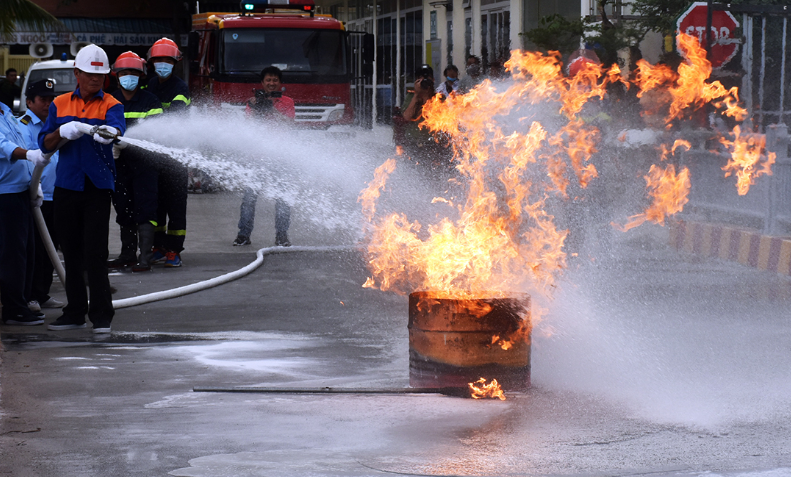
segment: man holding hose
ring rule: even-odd
[[[105,75],[111,71],[106,52],[95,45],[89,45],[79,51],[75,59],[75,75],[78,85],[76,91],[58,96],[51,104],[48,117],[37,140],[44,154],[53,152],[60,146],[54,194],[55,226],[65,260],[67,305],[63,310],[63,315],[48,326],[50,330],[84,329],[86,313],[92,323],[94,333],[109,333],[114,312],[107,269],[110,206],[116,173],[112,148],[113,139],[95,133],[92,137],[85,134],[86,127],[98,126],[109,136],[122,135],[126,129],[122,103],[102,91]],[[90,291],[90,308],[83,273],[87,274]]]

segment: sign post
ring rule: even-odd
[[[711,11],[708,7],[707,2],[695,2],[678,18],[677,27],[678,32],[697,37],[699,42],[709,52],[708,56],[713,68],[719,68],[732,59],[738,51],[739,41],[734,35],[735,30],[739,27],[739,23],[729,11]]]

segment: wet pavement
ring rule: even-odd
[[[117,311],[110,337],[94,337],[89,330],[51,332],[44,329],[5,326],[0,329],[0,475],[31,476],[139,475],[214,476],[351,475],[743,475],[772,477],[791,475],[791,327],[790,278],[678,252],[667,246],[667,229],[651,226],[614,236],[612,249],[573,263],[533,334],[533,387],[525,393],[509,393],[506,401],[480,401],[437,395],[333,395],[194,392],[192,388],[250,386],[297,388],[329,387],[400,388],[408,386],[407,298],[360,287],[367,274],[350,232],[324,232],[295,212],[290,238],[297,246],[349,246],[341,251],[297,251],[267,256],[261,268],[239,280],[195,294]],[[261,201],[252,247],[232,247],[240,197],[233,194],[190,195],[189,235],[182,269],[112,275],[117,299],[175,287],[231,272],[253,261],[258,248],[272,245],[272,203]],[[64,299],[61,286],[54,285],[54,296]],[[59,314],[48,310],[48,323]]]

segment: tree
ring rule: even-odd
[[[538,47],[546,51],[558,51],[564,55],[568,54],[578,49],[580,44],[580,39],[585,31],[585,25],[582,19],[570,20],[558,14],[542,17],[539,21],[539,26],[535,28],[523,33],[525,37]]]
[[[63,25],[52,15],[34,3],[30,0],[2,0],[0,3],[0,41],[6,41],[14,32],[20,24],[25,24],[37,30],[43,31],[49,29],[62,29]]]

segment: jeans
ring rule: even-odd
[[[258,196],[256,192],[251,188],[246,188],[240,210],[240,219],[238,225],[239,231],[238,235],[250,238],[254,227],[255,209]],[[284,201],[280,199],[276,199],[275,206],[275,225],[276,233],[287,232],[290,226],[290,221],[291,207]]]

